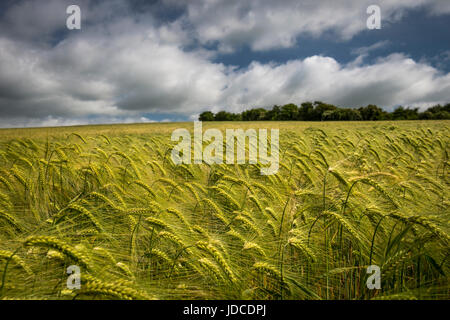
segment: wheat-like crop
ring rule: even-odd
[[[75,130],[60,127],[52,136],[36,132],[6,130],[0,137],[0,299],[171,299],[175,298],[198,299],[448,299],[450,295],[448,284],[450,229],[448,122],[419,122],[407,123],[383,123],[368,124],[276,123],[266,122],[263,126],[280,128],[280,164],[277,174],[266,176],[260,174],[263,163],[227,164],[174,164],[170,155],[174,145],[170,138],[171,124],[159,124],[156,131],[147,125],[90,127]],[[65,287],[66,268],[71,265],[81,266],[82,290],[70,290]],[[368,290],[366,269],[370,264],[381,267],[381,290]],[[244,125],[259,127],[263,124],[250,122]],[[213,123],[225,130],[229,124]]]

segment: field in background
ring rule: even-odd
[[[450,252],[449,167],[450,121],[413,121],[409,122],[261,122],[203,123],[203,128],[276,128],[280,129],[280,170],[276,176],[260,176],[259,165],[174,165],[170,157],[172,131],[178,128],[193,128],[192,123],[113,125],[0,130],[0,298],[51,299],[406,299],[450,299],[450,288],[448,280]],[[67,269],[71,264],[81,267],[81,290],[67,290]],[[368,265],[381,267],[381,290],[369,290],[366,285]]]

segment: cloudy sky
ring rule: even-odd
[[[16,1],[2,0],[0,4],[0,127],[72,125],[71,124],[194,120],[204,110],[239,112],[250,107],[270,107],[275,104],[296,103],[319,100],[345,107],[357,107],[373,103],[391,111],[397,105],[425,108],[433,104],[450,102],[450,0],[282,0],[159,0],[155,1],[33,0]],[[68,30],[66,26],[66,8],[73,3],[81,8],[81,30]],[[381,7],[381,30],[368,30],[366,23],[369,16],[366,11],[371,3]]]

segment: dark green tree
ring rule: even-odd
[[[224,111],[221,111],[215,114],[215,121],[237,121],[241,120],[241,116],[240,114],[236,114]]]
[[[315,101],[317,102],[314,102],[314,109],[312,112],[312,121],[319,121],[323,120],[322,115],[327,111],[333,111],[337,109],[337,107],[333,105],[324,103],[319,101]]]
[[[242,117],[242,121],[258,121],[265,120],[267,110],[266,110],[262,108],[254,108],[256,109],[252,109],[242,112],[241,117]]]
[[[281,108],[279,106],[275,105],[274,105],[272,109],[266,112],[266,114],[264,120],[275,121],[279,121],[280,119],[281,112]]]
[[[358,109],[361,115],[363,121],[364,120],[369,121],[382,120],[386,119],[386,112],[382,110],[382,109],[375,105],[369,105],[365,107],[362,107]]]
[[[298,109],[297,105],[290,103],[291,104],[287,104],[281,107],[280,118],[280,120],[296,120],[298,117]]]
[[[213,113],[209,111],[204,111],[206,112],[202,112],[199,116],[199,121],[214,121],[215,119],[215,117]]]
[[[300,108],[299,109],[297,120],[306,121],[310,121],[312,117],[312,113],[314,108],[314,105],[310,102],[306,102],[302,103]]]

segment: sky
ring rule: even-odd
[[[152,1],[94,0],[28,0],[18,1],[2,0],[0,4],[0,127],[54,126],[103,123],[122,123],[196,120],[201,112],[208,110],[238,112],[254,107],[269,107],[291,103],[300,104],[306,101],[320,101],[351,108],[375,104],[389,111],[400,105],[423,110],[435,104],[450,103],[450,0],[281,0],[156,0]],[[81,11],[81,29],[68,30],[66,23],[70,15],[65,12],[69,5],[78,5]],[[367,7],[377,4],[381,11],[381,29],[369,29]]]

